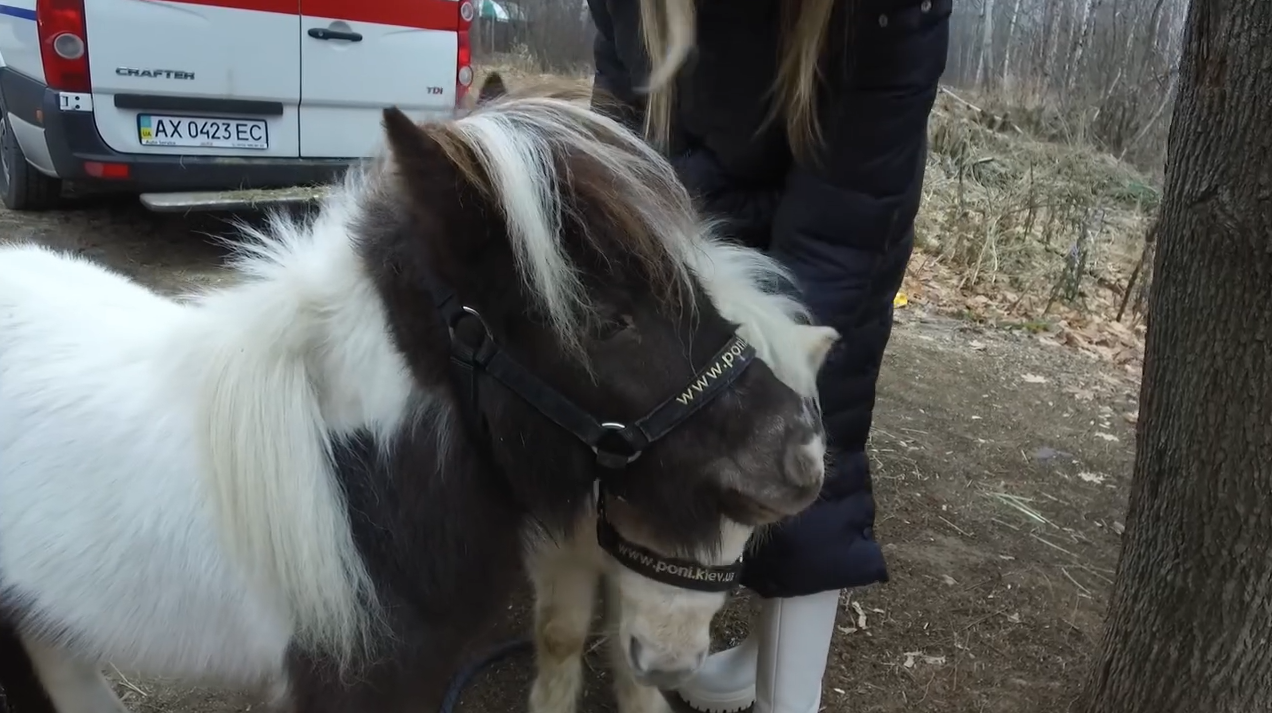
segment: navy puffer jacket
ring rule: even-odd
[[[791,597],[888,580],[883,554],[873,535],[875,508],[865,452],[880,365],[892,327],[892,303],[911,253],[925,161],[927,122],[945,66],[952,0],[841,0],[833,15],[818,107],[823,141],[817,160],[806,165],[794,160],[780,121],[762,128],[777,67],[780,0],[699,0],[696,50],[678,76],[670,155],[681,176],[707,212],[726,220],[735,239],[771,252],[791,269],[818,320],[839,330],[843,337],[821,372],[820,389],[833,458],[821,498],[804,513],[779,525],[749,558],[743,583],[763,597]],[[594,106],[617,113],[636,129],[641,125],[644,98],[638,93],[650,66],[641,40],[638,0],[588,0],[596,28]]]

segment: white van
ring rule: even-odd
[[[392,104],[418,119],[453,112],[472,82],[469,30],[476,11],[472,0],[0,0],[0,178],[3,204],[13,210],[39,210],[55,205],[63,181],[107,184],[138,194],[152,210],[182,210],[285,200],[331,180],[352,163],[368,155],[381,137],[381,110]]]

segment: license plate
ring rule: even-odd
[[[139,141],[144,146],[187,147],[241,149],[268,149],[268,126],[266,121],[253,119],[213,118],[148,114],[139,114],[137,118]]]

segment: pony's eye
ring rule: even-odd
[[[597,337],[602,340],[608,340],[635,328],[634,321],[630,315],[625,314],[621,314],[605,319],[599,326],[597,332]]]

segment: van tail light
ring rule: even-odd
[[[51,88],[63,91],[91,93],[84,0],[36,0],[36,12],[37,32],[46,84]]]
[[[467,94],[472,84],[474,76],[472,65],[472,57],[470,39],[470,33],[467,25],[462,25],[457,34],[457,47],[456,106],[460,106]],[[461,5],[470,5],[466,0]]]

